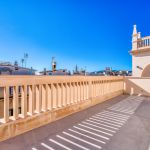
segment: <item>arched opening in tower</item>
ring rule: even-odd
[[[142,76],[140,77],[150,77],[150,64],[148,65],[144,68],[144,69],[142,73]]]

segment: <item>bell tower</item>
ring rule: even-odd
[[[137,32],[137,26],[135,25],[133,26],[132,43],[132,51],[131,49],[130,53],[132,56],[132,76],[139,77],[150,77],[150,60],[149,62],[150,58],[150,36],[142,37],[141,38],[141,33],[139,32]]]

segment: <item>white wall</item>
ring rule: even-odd
[[[139,95],[150,96],[150,78],[146,78],[132,77],[125,77],[124,88],[124,92],[131,95]]]
[[[142,52],[142,54],[137,54],[132,56],[132,69],[133,73],[132,73],[134,77],[141,77],[142,75],[143,70],[147,67],[146,66],[150,64],[150,52],[144,52],[146,53]],[[138,65],[140,68],[137,68]]]

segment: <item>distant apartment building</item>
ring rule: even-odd
[[[27,68],[19,66],[17,62],[16,62],[13,64],[12,64],[9,62],[0,62],[0,75],[35,75],[36,70],[32,68]]]

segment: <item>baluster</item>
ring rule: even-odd
[[[42,96],[41,93],[41,85],[36,85],[36,112],[39,113],[41,112],[41,107],[42,103],[41,99],[42,101],[41,96]]]
[[[57,108],[57,84],[53,84],[52,87],[52,102],[53,100],[52,104],[53,102],[53,107],[54,109]]]
[[[97,88],[96,86],[97,90],[97,98],[99,95],[99,81],[97,81]]]
[[[81,99],[80,94],[81,93],[80,88],[80,82],[77,83],[78,96],[78,101],[79,103]]]
[[[28,86],[24,85],[22,86],[21,87],[21,114],[23,118],[27,116],[27,87]]]
[[[29,115],[33,115],[34,111],[34,106],[35,98],[34,85],[30,85],[29,88],[29,101],[28,105],[29,111]]]
[[[67,94],[67,105],[71,104],[70,103],[70,94],[71,96],[70,91],[70,83],[68,83],[66,84]]]
[[[104,95],[104,80],[102,80],[102,95]]]
[[[115,83],[113,79],[112,86],[113,91],[112,92],[116,91],[115,90],[115,85],[114,87]]]
[[[65,106],[63,104],[63,83],[60,83],[61,89],[61,107]]]
[[[84,82],[84,100],[88,99],[87,98],[87,84],[88,83]]]
[[[47,96],[46,85],[42,85],[42,92],[41,90],[42,94],[41,92],[42,96],[42,111],[47,111]]]
[[[94,85],[95,91],[95,97],[97,97],[97,82],[96,80]]]
[[[95,96],[95,82],[93,80],[92,87],[92,94],[94,98]]]
[[[88,84],[88,89],[89,99],[92,99],[93,97],[93,93],[92,92],[93,88],[92,85],[92,81],[89,81]]]
[[[95,81],[95,97],[97,97],[97,81]]]
[[[74,98],[75,104],[77,102],[78,98],[77,85],[76,81],[74,84]]]
[[[99,81],[99,97],[101,94],[101,81]]]
[[[13,118],[14,120],[18,119],[18,105],[19,107],[18,102],[18,86],[14,86],[13,89]]]
[[[147,40],[145,38],[144,42],[146,48],[147,45]]]
[[[107,88],[108,80],[106,78],[105,83],[105,94],[107,94],[108,90],[107,92]]]
[[[101,94],[101,79],[99,82],[99,97]]]
[[[144,47],[144,40],[140,41],[142,42],[142,47]]]
[[[83,93],[84,95],[83,90],[83,83],[82,81],[80,87],[81,91],[81,95],[80,93],[81,97],[81,102],[83,99]]]
[[[48,108],[48,110],[52,110],[52,92],[51,85],[47,84],[46,87],[46,95],[48,96],[46,96]]]
[[[103,95],[105,95],[105,80],[103,80]]]
[[[146,45],[146,41],[144,39],[144,48]]]
[[[93,85],[93,96],[96,97],[96,82],[94,80]]]
[[[71,103],[74,103],[74,83],[71,83],[71,87],[70,85],[71,91]]]
[[[62,107],[62,88],[61,84],[58,84],[58,107]]]
[[[91,98],[89,97],[90,93],[89,88],[90,85],[88,81],[87,84],[87,99]]]
[[[62,96],[63,102],[63,106],[66,106],[67,104],[67,94],[66,83],[63,83],[62,86]]]
[[[4,88],[4,123],[8,122],[9,120],[9,87],[7,86],[5,87]]]

